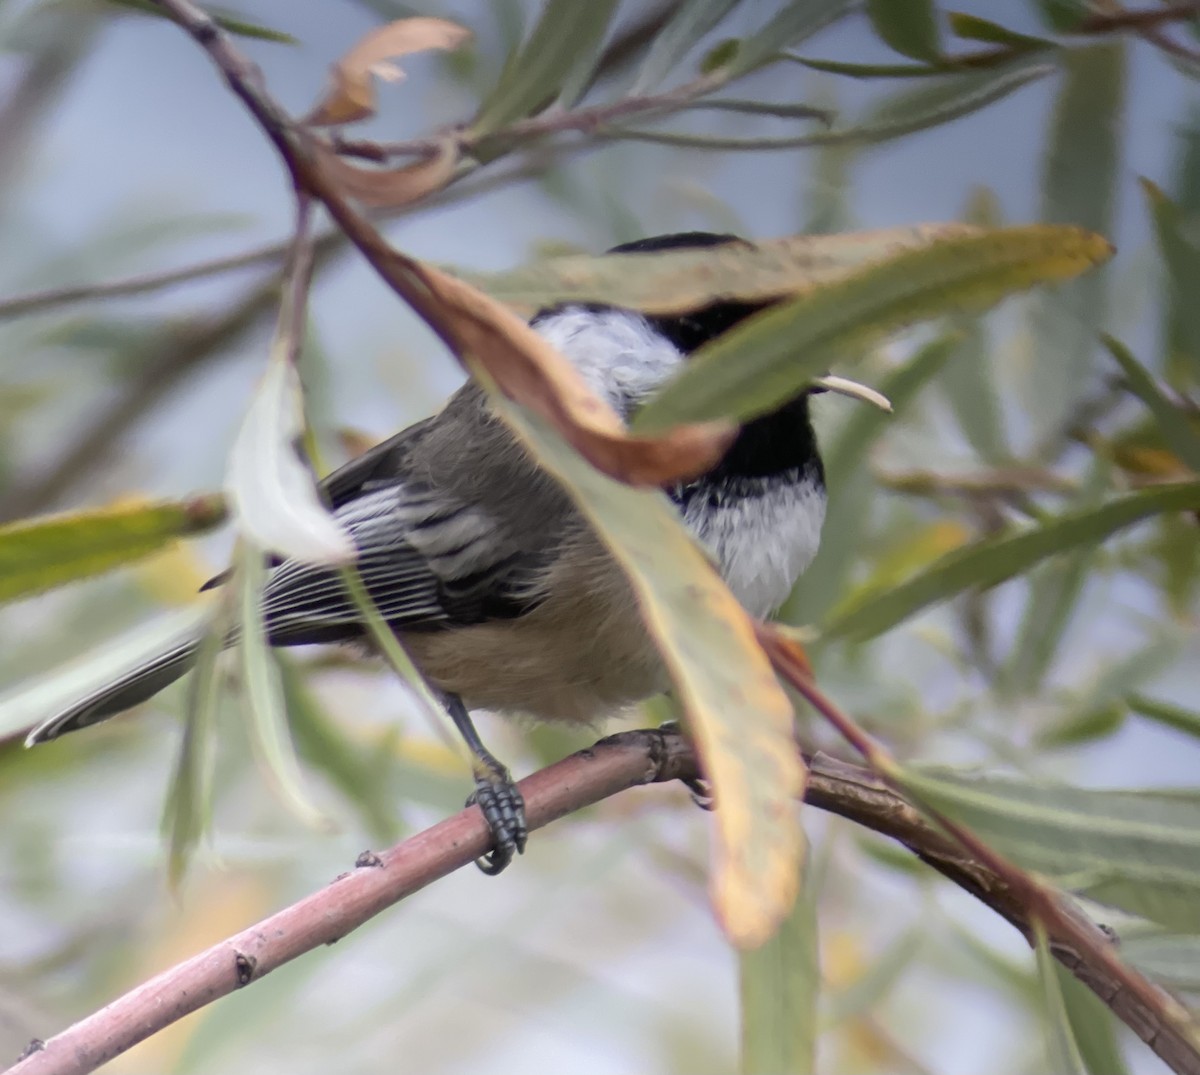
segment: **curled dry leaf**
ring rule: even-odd
[[[704,473],[720,459],[736,434],[736,425],[723,420],[675,427],[656,437],[629,436],[620,417],[590,389],[579,372],[524,320],[479,290],[432,267],[389,250],[391,271],[385,273],[388,279],[401,284],[401,292],[469,368],[477,362],[505,395],[547,419],[572,446],[599,470],[628,484],[660,487]],[[404,278],[397,282],[397,268]]]
[[[376,110],[376,98],[373,77],[381,77],[390,81],[403,77],[402,71],[389,61],[397,57],[427,50],[455,50],[472,38],[468,29],[444,19],[428,17],[414,17],[398,20],[373,30],[363,37],[333,66],[330,86],[304,122],[314,126],[333,126],[354,122],[372,116]]]
[[[394,208],[414,202],[442,188],[453,178],[460,156],[458,145],[448,137],[440,142],[436,153],[420,161],[393,169],[375,169],[357,166],[344,161],[324,146],[315,146],[319,166],[326,176],[346,194],[366,206],[380,208]]]

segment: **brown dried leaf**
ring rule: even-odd
[[[320,167],[345,195],[353,197],[365,206],[394,208],[414,202],[444,187],[454,175],[460,156],[457,144],[452,139],[445,139],[439,145],[438,152],[423,160],[393,169],[384,170],[365,168],[348,163],[323,146],[314,146]]]
[[[720,459],[736,434],[736,425],[725,421],[679,426],[653,437],[629,436],[620,417],[589,388],[578,371],[525,321],[483,293],[429,265],[405,258],[425,293],[413,304],[467,365],[477,361],[504,394],[548,420],[571,445],[600,471],[632,485],[662,486],[703,474]]]
[[[376,96],[373,78],[378,76],[392,82],[404,76],[402,70],[388,61],[396,57],[429,50],[454,51],[472,38],[471,31],[457,24],[440,18],[414,17],[395,21],[371,31],[358,41],[332,68],[331,83],[324,96],[303,122],[315,126],[333,126],[354,122],[372,116],[376,110]]]

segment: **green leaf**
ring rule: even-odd
[[[1041,218],[1045,223],[1078,225],[1103,235],[1112,233],[1117,180],[1120,173],[1120,135],[1125,93],[1125,54],[1120,42],[1069,50],[1060,54],[1064,75],[1051,120],[1044,163]],[[1039,361],[1031,364],[1024,385],[1025,404],[1038,439],[1052,438],[1094,380],[1096,332],[1107,319],[1108,309],[1105,274],[1097,273],[1036,297],[1030,308],[1029,323]]]
[[[739,953],[741,1024],[741,1045],[740,1072],[744,1075],[806,1075],[815,1071],[815,1052],[817,1036],[817,1005],[821,980],[819,961],[817,901],[810,890],[810,879],[801,877],[801,895],[774,935],[757,948]]]
[[[984,310],[1007,295],[1032,285],[1071,277],[1110,256],[1107,242],[1077,229],[1032,227],[950,236],[872,263],[804,293],[798,298],[759,315],[700,349],[682,372],[639,412],[633,428],[646,432],[685,422],[721,417],[745,419],[770,410],[802,389],[812,378],[862,352],[868,346],[915,322],[949,313]]]
[[[585,95],[597,77],[599,66],[604,57],[609,27],[620,0],[605,0],[594,9],[586,12],[591,17],[586,23],[581,34],[572,40],[572,61],[570,69],[563,79],[557,104],[566,110],[575,107]],[[604,11],[607,6],[607,17],[601,18]]]
[[[925,78],[945,75],[947,71],[945,64],[928,64],[906,63],[901,64],[863,63],[817,59],[791,54],[787,54],[784,58],[805,67],[824,73],[859,79],[872,79]]]
[[[1117,1035],[1113,1011],[1086,986],[1056,960],[1053,966],[1068,1026],[1086,1070],[1091,1075],[1128,1075]],[[1127,958],[1128,954],[1122,946],[1122,956]]]
[[[75,513],[37,517],[0,526],[0,602],[16,600],[136,562],[163,550],[178,538],[202,533],[219,525],[225,518],[225,508],[219,496],[205,495],[178,502],[168,501],[126,504]]]
[[[358,812],[367,831],[380,842],[393,843],[401,832],[390,779],[393,763],[390,747],[386,740],[395,739],[395,729],[384,730],[379,737],[361,745],[352,741],[309,688],[301,671],[290,661],[277,657],[290,727],[300,755],[310,767],[324,774],[327,779]]]
[[[1001,464],[1011,458],[1001,412],[1001,397],[996,386],[992,360],[995,355],[985,326],[979,318],[959,322],[962,334],[953,359],[947,363],[939,383],[962,434],[980,458],[988,463]]]
[[[852,227],[853,218],[850,205],[853,180],[852,167],[858,156],[858,148],[852,145],[821,145],[808,155],[809,165],[807,179],[800,200],[803,210],[803,232],[810,235],[841,233],[848,232]],[[836,99],[828,88],[818,96],[817,104],[833,117],[837,115]]]
[[[1010,49],[1032,50],[1039,49],[1048,49],[1056,47],[1053,41],[1020,33],[984,18],[963,12],[948,12],[947,18],[952,31],[959,38],[1004,46]]]
[[[187,683],[184,731],[164,806],[162,829],[168,845],[168,877],[173,887],[177,887],[183,879],[192,854],[211,824],[215,759],[215,731],[221,682],[218,672],[218,661],[223,648],[223,623],[213,623],[203,637]]]
[[[937,126],[973,113],[1046,76],[1052,69],[1049,65],[1025,58],[1018,58],[1011,63],[981,70],[944,74],[916,88],[901,91],[870,110],[861,122],[853,127],[860,139],[874,143]],[[833,137],[837,132],[815,137]]]
[[[980,70],[945,73],[939,69],[930,69],[927,73],[934,76],[915,88],[898,91],[870,109],[860,120],[807,136],[807,145],[838,144],[875,145],[947,123],[971,114],[1002,99],[1051,73],[1053,66],[1021,56],[1013,62]]]
[[[733,98],[717,98],[713,99],[701,99],[684,106],[687,110],[701,110],[724,111],[754,115],[767,115],[781,118],[821,120],[827,124],[831,121],[831,115],[828,110],[809,105]]]
[[[212,7],[203,8],[213,19],[220,28],[235,36],[293,45],[298,45],[299,41],[290,34],[250,22],[235,13]],[[171,18],[168,12],[159,4],[151,0],[106,0],[111,4],[161,18]]]
[[[546,0],[539,20],[518,53],[506,65],[497,85],[488,96],[472,126],[473,136],[491,133],[550,104],[569,81],[573,92],[581,92],[587,81],[579,77],[582,68],[590,66],[593,70],[597,54],[617,5],[617,0],[602,0],[581,4],[576,0]]]
[[[1116,701],[1102,706],[1084,708],[1071,714],[1067,718],[1039,732],[1034,739],[1038,749],[1051,749],[1076,746],[1106,738],[1117,733],[1125,725],[1129,712],[1128,707]]]
[[[1043,24],[1053,31],[1060,33],[1072,33],[1092,12],[1091,3],[1087,0],[1036,0],[1036,5],[1041,15]]]
[[[1048,939],[1040,923],[1034,922],[1036,961],[1043,999],[1043,1021],[1046,1035],[1047,1071],[1055,1075],[1084,1075],[1084,1063],[1068,1020],[1054,958],[1050,951]]]
[[[866,9],[874,30],[893,50],[913,59],[931,62],[937,60],[941,54],[936,8],[932,0],[867,0]]]
[[[1197,541],[1196,520],[1186,516],[1165,516],[1158,521],[1157,532],[1148,551],[1152,559],[1151,565],[1155,582],[1159,586],[1171,614],[1183,621],[1192,615],[1193,605],[1200,590],[1200,545]]]
[[[1163,485],[1134,492],[1100,506],[1054,518],[1044,524],[1015,534],[1005,534],[953,551],[916,576],[884,592],[864,595],[851,606],[836,612],[824,629],[824,636],[864,641],[885,631],[925,608],[950,598],[970,588],[988,588],[1024,572],[1047,557],[1096,544],[1139,521],[1162,512],[1195,510],[1200,507],[1200,481]]]
[[[262,612],[261,598],[267,570],[263,551],[248,541],[242,541],[236,560],[236,578],[240,608],[239,655],[246,701],[248,705],[251,742],[270,784],[282,802],[303,822],[316,828],[329,828],[330,821],[309,799],[290,735],[279,671],[268,643],[266,627]]]
[[[1131,710],[1141,716],[1156,723],[1182,732],[1195,738],[1200,738],[1200,713],[1175,704],[1153,699],[1141,694],[1130,694],[1125,700]]]
[[[656,35],[630,92],[630,96],[640,96],[654,89],[676,70],[681,61],[700,39],[718,24],[736,4],[737,0],[683,0],[675,8],[672,17]],[[568,0],[567,5],[577,11],[580,6],[577,1]]]
[[[1036,568],[1031,576],[1028,598],[1012,652],[1002,672],[1005,691],[1017,691],[1028,697],[1036,695],[1047,671],[1053,663],[1098,551],[1097,545],[1066,554]],[[1087,510],[1097,507],[1111,487],[1111,468],[1101,460],[1093,468],[1076,500],[1071,506],[1075,510]],[[1060,728],[1057,734],[1073,734]]]
[[[721,809],[715,813],[713,899],[726,932],[740,945],[759,945],[773,933],[794,902],[804,842],[793,799],[803,784],[803,770],[792,740],[792,709],[756,639],[751,622],[679,520],[663,494],[615,482],[589,465],[539,417],[517,409],[494,390],[483,371],[473,364],[473,374],[491,390],[492,405],[542,465],[566,490],[629,579],[644,621],[661,654]]]
[[[920,803],[958,822],[1025,869],[1038,872],[1087,897],[1175,929],[1200,931],[1200,796],[1193,791],[1087,789],[1048,782],[929,767],[908,768],[901,777],[906,788]]]
[[[843,15],[851,6],[851,0],[789,0],[761,29],[742,40],[728,71],[731,77],[739,76],[777,58],[784,49],[798,45]]]
[[[1124,372],[1131,390],[1152,412],[1163,440],[1169,449],[1194,472],[1200,474],[1200,424],[1181,408],[1165,395],[1153,376],[1137,360],[1125,345],[1108,334],[1103,334],[1102,341]]]
[[[963,338],[954,360],[947,364],[939,382],[961,431],[982,460],[995,464],[1009,460],[1012,454],[1008,448],[1001,408],[1001,396],[996,385],[994,354],[983,321],[977,319],[957,319],[954,326],[962,331]],[[997,227],[1002,225],[995,193],[982,186],[973,191],[963,216],[965,222],[982,227]]]
[[[1196,238],[1195,219],[1200,218],[1200,206],[1193,204],[1189,216],[1149,180],[1142,179],[1141,183],[1153,221],[1160,254],[1165,267],[1166,309],[1165,344],[1168,374],[1182,384],[1200,384],[1200,305],[1195,300],[1200,291],[1200,245]],[[1200,175],[1200,131],[1194,130],[1200,119],[1194,116],[1189,146],[1179,169],[1182,181],[1197,182]],[[1194,190],[1188,196],[1195,198]]]

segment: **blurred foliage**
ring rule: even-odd
[[[249,1],[220,13],[288,102],[314,100],[328,66],[377,20],[424,13],[459,19],[476,33],[473,49],[412,62],[401,116],[384,106],[369,133],[386,141],[473,118],[477,141],[460,185],[404,212],[398,243],[470,270],[518,263],[537,248],[594,249],[650,232],[706,227],[777,236],[807,228],[912,225],[935,190],[943,219],[1083,224],[1117,241],[1109,268],[979,319],[966,312],[848,358],[897,404],[892,420],[833,401],[819,415],[832,489],[824,547],[783,614],[818,631],[810,651],[824,686],[908,763],[923,793],[1010,852],[1094,899],[1133,964],[1189,998],[1200,994],[1200,957],[1195,802],[1200,383],[1200,61],[1194,16],[1123,23],[1114,4],[1037,0],[953,12],[930,0],[799,0],[776,9],[725,0],[579,5]],[[789,1063],[831,1071],[1025,1070],[1152,1071],[1156,1062],[1102,1008],[1008,930],[876,838],[807,811],[812,880],[775,946],[743,962],[740,1037],[735,969],[705,904],[704,820],[675,789],[622,796],[541,834],[502,882],[456,875],[353,936],[180,1023],[112,1065],[114,1071],[393,1069],[395,1055],[424,1070],[732,1071]],[[135,551],[11,542],[48,584],[143,555],[192,525],[175,507],[130,507],[130,491],[178,504],[187,488],[214,488],[264,358],[289,203],[265,148],[240,141],[220,84],[175,28],[109,3],[36,0],[0,7],[8,95],[0,107],[0,230],[0,519],[71,508],[112,535],[149,519]],[[349,653],[312,652],[288,659],[280,682],[253,682],[260,660],[190,701],[173,689],[129,717],[30,753],[0,720],[0,1055],[12,1055],[162,968],[330,879],[372,840],[390,839],[462,805],[462,766],[389,674]],[[303,371],[318,444],[344,424],[386,433],[428,412],[448,387],[448,364],[386,293],[323,241]],[[55,684],[59,665],[184,596],[229,550],[209,538],[105,576],[0,609],[2,682]],[[165,893],[160,815],[184,709],[192,712],[177,772],[206,788],[213,833],[176,898]],[[505,131],[552,105],[589,109],[671,90],[705,76],[724,108],[662,109],[526,140]],[[285,700],[310,809],[337,827],[314,833],[284,808],[254,759],[271,751],[299,779],[278,723],[253,725],[240,712],[254,693]],[[488,729],[522,771],[590,741],[589,731]],[[833,753],[845,748],[805,716],[806,738]],[[179,840],[197,842],[203,818],[185,815]],[[170,166],[195,140],[189,174]]]

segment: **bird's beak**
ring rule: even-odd
[[[833,375],[826,375],[815,379],[811,382],[817,387],[871,404],[888,413],[893,413],[893,406],[888,398],[874,389],[852,380]]]

